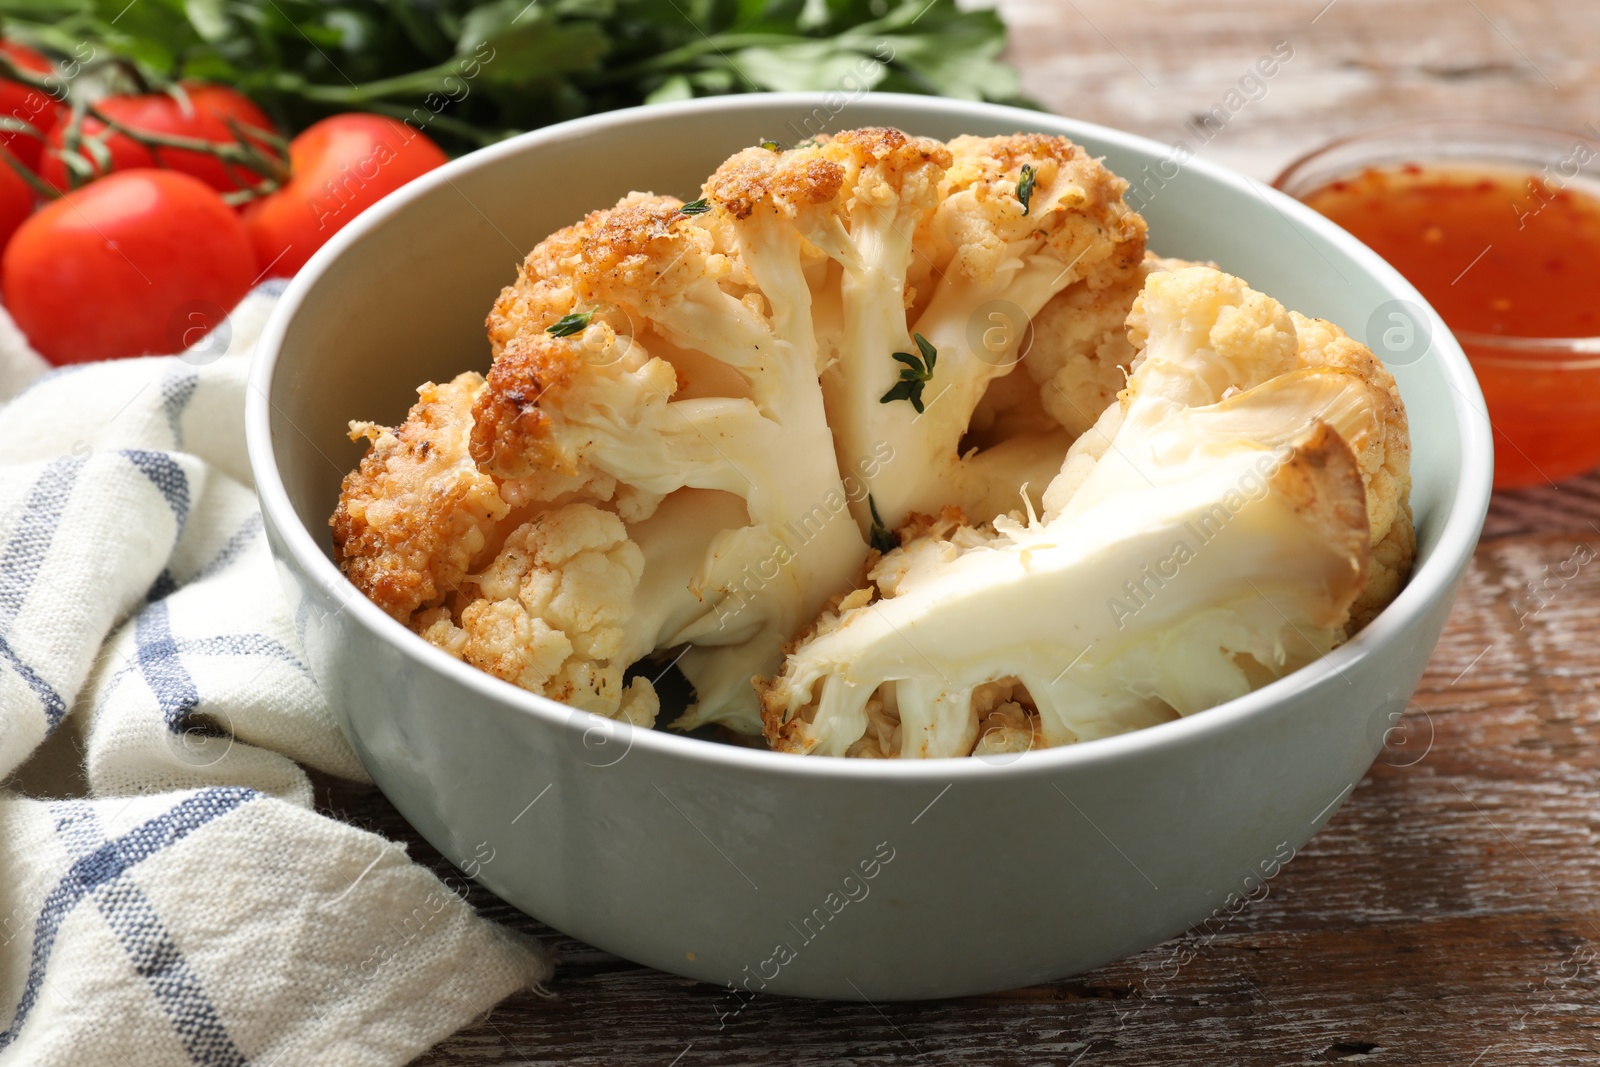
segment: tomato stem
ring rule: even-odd
[[[90,104],[85,109],[85,114],[103,123],[106,128],[148,147],[190,151],[212,155],[224,162],[244,167],[266,178],[282,181],[288,179],[288,168],[281,160],[262,151],[242,138],[231,144],[177,135],[148,132],[131,127],[113,118],[96,105]]]
[[[232,173],[236,166],[267,180],[260,184],[245,183],[246,200],[282,186],[291,176],[285,159],[259,148],[256,140],[287,153],[287,143],[276,134],[251,127],[249,134],[231,115],[226,121],[236,141],[229,143],[135,129],[115,119],[97,105],[80,100],[75,102],[63,136],[61,149],[55,151],[66,166],[69,182],[75,189],[83,176],[91,178],[109,165],[109,157],[104,140],[113,132],[145,147],[189,151],[214,156]],[[19,67],[10,57],[0,52],[0,74],[54,97],[53,87],[46,77]],[[85,136],[81,126],[87,116],[103,124],[104,129]],[[132,64],[117,64],[132,74],[139,87],[149,88]]]
[[[61,193],[38,176],[35,172],[9,151],[0,151],[5,163],[27,184],[34,193],[43,199],[54,199],[59,197]]]

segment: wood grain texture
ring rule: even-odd
[[[1023,72],[1023,88],[1054,111],[1173,142],[1183,138],[1200,155],[1270,180],[1286,162],[1334,137],[1393,122],[1427,118],[1490,118],[1578,130],[1600,119],[1600,5],[1581,0],[1105,0],[1002,0],[1000,7],[1012,29],[1011,57]],[[1211,141],[1202,144],[1186,123],[1217,105],[1277,42],[1288,42],[1294,55]]]
[[[1235,917],[1078,979],[962,1001],[880,1006],[758,998],[723,1026],[724,991],[639,967],[556,935],[475,888],[483,912],[545,938],[564,958],[550,998],[520,995],[417,1061],[419,1067],[504,1064],[899,1064],[1271,1065],[1333,1062],[1511,1067],[1591,1063],[1600,1052],[1600,523],[1600,476],[1496,497],[1475,562],[1424,681],[1381,758],[1334,819],[1272,883],[1267,897]],[[1200,153],[1267,179],[1297,154],[1334,135],[1405,117],[1490,116],[1576,129],[1600,117],[1600,5],[1559,0],[1348,0],[1270,3],[1265,0],[1010,0],[1004,4],[1027,89],[1055,111],[1175,141],[1190,116],[1213,107],[1256,59],[1284,39],[1296,50],[1260,100],[1244,107]],[[410,846],[418,858],[449,868],[376,793],[330,786],[324,803]],[[1597,562],[1574,566],[1577,546],[1588,545]]]

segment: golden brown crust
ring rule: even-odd
[[[1407,499],[1383,539],[1371,547],[1372,563],[1368,585],[1352,607],[1349,633],[1358,632],[1397,596],[1409,575],[1416,551],[1416,539],[1411,508]]]
[[[947,200],[954,194],[967,193],[980,203],[991,202],[1006,220],[1004,235],[1008,241],[1028,234],[1043,238],[1055,256],[1072,265],[1074,277],[1084,279],[1092,289],[1115,283],[1137,268],[1144,258],[1147,229],[1143,218],[1122,200],[1128,184],[1068,138],[1032,133],[989,138],[959,137],[948,142],[953,161],[942,183],[941,196]],[[982,278],[1006,257],[1005,249],[973,232],[952,235],[966,248],[951,262],[954,271],[975,278]],[[1020,196],[1023,166],[1033,167],[1033,190],[1025,215]]]
[[[819,141],[821,149],[828,157],[853,171],[870,162],[892,180],[897,175],[917,172],[928,164],[944,170],[950,166],[953,158],[948,146],[936,140],[910,136],[897,129],[884,127],[871,127],[845,131]]]
[[[556,232],[537,245],[524,259],[515,282],[502,290],[485,323],[496,360],[517,341],[538,337],[561,318],[576,311],[593,311],[595,321],[606,323],[620,334],[633,332],[625,311],[595,304],[595,283],[610,277],[619,284],[650,284],[651,279],[630,274],[656,245],[687,223],[681,211],[681,200],[633,192],[611,208],[595,211],[576,224]]]
[[[336,561],[353,584],[393,617],[405,623],[421,607],[434,605],[460,584],[478,553],[489,544],[494,524],[509,512],[492,478],[480,472],[469,456],[467,443],[474,399],[485,386],[482,376],[468,372],[443,385],[430,383],[419,389],[419,400],[400,427],[389,429],[369,423],[352,424],[351,439],[366,438],[372,445],[360,465],[343,480],[340,502],[330,521]]]
[[[1018,170],[1025,164],[1038,165],[1049,159],[1061,164],[1092,160],[1087,151],[1063,136],[1024,132],[1012,135],[987,139],[988,151],[1007,172]]]
[[[1337,325],[1292,313],[1299,339],[1298,363],[1305,367],[1329,367],[1353,371],[1366,383],[1374,405],[1376,432],[1351,443],[1365,484],[1373,563],[1370,583],[1353,605],[1350,632],[1357,632],[1394,599],[1410,574],[1415,552],[1415,534],[1409,499],[1411,485],[1410,462],[1411,449],[1407,413],[1392,375],[1367,347],[1348,337]]]
[[[817,138],[813,144],[786,151],[752,148],[730,157],[705,183],[704,194],[732,217],[743,220],[764,209],[790,218],[805,210],[858,195],[881,195],[880,185],[897,192],[913,175],[928,180],[929,187],[952,159],[947,147],[938,141],[913,137],[893,128],[865,128]],[[871,171],[870,188],[863,188],[864,173]]]
[[[823,204],[837,197],[844,181],[844,168],[816,153],[775,153],[766,149],[754,148],[738,153],[723,164],[704,185],[707,196],[736,218],[746,219],[763,203]]]
[[[788,712],[788,696],[776,684],[778,678],[756,678],[756,685],[761,704],[761,716],[763,727],[763,734],[771,750],[803,753],[807,750],[803,740],[808,726],[798,716],[792,719],[786,719]]]
[[[590,213],[582,222],[557,231],[535,246],[520,265],[516,281],[502,290],[487,318],[486,325],[493,355],[498,358],[506,345],[527,329],[543,330],[574,309],[577,299],[571,284],[571,265],[580,258],[585,240],[609,210]]]
[[[513,338],[493,363],[486,384],[473,405],[469,454],[482,470],[502,478],[524,477],[547,465],[556,457],[544,455],[541,445],[548,440],[549,418],[538,406],[546,391],[564,389],[580,369],[581,361],[572,345],[540,331]]]
[[[643,260],[648,260],[658,252],[661,242],[671,240],[676,232],[690,217],[683,214],[681,202],[668,196],[621,203],[612,210],[589,216],[598,223],[592,227],[582,246],[579,276],[609,275],[624,283],[649,284],[649,278],[635,274]]]
[[[570,476],[575,468],[575,458],[550,444],[548,415],[540,406],[555,407],[589,360],[605,363],[614,359],[619,338],[629,338],[636,326],[628,311],[608,298],[613,291],[630,290],[645,294],[658,293],[671,282],[663,272],[694,278],[702,276],[709,237],[682,213],[679,199],[635,193],[544,240],[526,257],[516,282],[502,291],[486,322],[494,355],[487,386],[474,405],[470,452],[483,470],[500,478],[521,478],[542,471]],[[574,311],[590,313],[589,326],[566,337],[550,336],[549,328]],[[701,256],[677,255],[672,249],[677,245],[692,246]]]

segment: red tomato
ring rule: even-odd
[[[193,177],[171,171],[143,169],[113,174],[49,203],[23,223],[0,259],[0,287],[9,310],[34,347],[56,364],[181,351],[190,340],[196,311],[213,323],[248,291],[256,271],[247,233],[237,215],[216,192]]]
[[[36,198],[33,190],[16,171],[10,161],[0,157],[0,248],[4,247],[21,224],[32,214]],[[10,155],[4,149],[0,149],[0,156]]]
[[[393,118],[352,112],[319,121],[294,138],[290,146],[291,181],[279,191],[245,206],[244,217],[259,263],[270,277],[290,277],[339,229],[384,196],[448,160],[445,154],[424,135]]]
[[[165,93],[130,96],[109,95],[96,103],[98,108],[119,124],[141,131],[227,143],[236,140],[225,118],[231,114],[242,123],[271,131],[271,122],[247,100],[235,92],[206,87],[200,96],[183,100]],[[113,134],[104,141],[111,158],[109,168],[100,169],[100,174],[157,165],[194,176],[219,191],[234,191],[242,186],[218,157],[201,152],[173,149],[148,149],[123,134]],[[67,188],[67,169],[58,153],[64,145],[65,127],[56,129],[50,138],[51,153],[44,158],[39,169],[42,178],[57,188]],[[89,116],[82,123],[83,137],[105,130],[105,124]],[[248,179],[249,171],[237,171]]]
[[[60,109],[57,103],[41,91],[8,79],[0,79],[0,116],[13,117],[29,123],[47,135],[56,123]],[[0,41],[0,49],[18,68],[42,74],[53,73],[52,62],[35,50],[11,41]],[[37,139],[19,131],[0,131],[0,141],[31,168],[37,168],[44,145]]]
[[[213,84],[187,81],[180,84],[195,107],[216,117],[226,126],[230,118],[241,127],[258,129],[271,134],[277,134],[277,128],[265,112],[246,96],[230,87]],[[271,150],[269,142],[251,137],[253,142],[263,149]]]

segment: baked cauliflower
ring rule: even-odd
[[[733,156],[708,179],[697,201],[636,193],[535,247],[488,317],[494,361],[488,374],[425,387],[408,421],[393,430],[358,424],[373,448],[345,484],[333,532],[344,573],[375,601],[437,646],[513,683],[603,714],[651,723],[659,706],[648,678],[622,684],[627,668],[658,650],[682,648],[679,665],[698,695],[679,726],[718,722],[751,734],[762,729],[752,679],[777,667],[783,642],[810,625],[828,599],[859,581],[876,525],[951,501],[986,519],[1012,503],[1016,486],[1056,469],[1072,437],[1054,421],[986,450],[961,447],[987,386],[1016,368],[1016,351],[971,348],[968,325],[986,304],[1001,300],[1028,319],[1065,288],[1114,286],[1140,269],[1145,225],[1120,199],[1126,185],[1067,139],[1034,135],[935,142],[883,128],[845,132],[787,152],[759,146]]]
[[[1129,341],[1138,352],[1125,391],[1072,447],[1044,496],[1044,513],[972,527],[956,507],[906,525],[903,544],[874,563],[866,586],[844,596],[790,652],[780,673],[761,684],[767,738],[773,747],[792,752],[879,757],[934,757],[1021,750],[1113,735],[1214,706],[1296,669],[1335,646],[1371,613],[1370,588],[1391,590],[1412,555],[1405,417],[1392,379],[1374,358],[1330,324],[1299,318],[1237,279],[1209,267],[1150,273],[1129,315]]]
[[[1033,134],[941,141],[863,128],[782,150],[768,143],[733,155],[689,201],[638,192],[541,241],[488,315],[491,367],[420,388],[418,402],[398,427],[351,423],[369,451],[346,479],[332,524],[337,561],[360,591],[438,648],[510,683],[601,715],[653,727],[663,712],[651,673],[675,662],[695,691],[673,728],[718,725],[794,752],[928,757],[1087,739],[1206,707],[1320,654],[1390,600],[1410,566],[1407,435],[1394,385],[1371,354],[1327,324],[1299,318],[1220,272],[1146,256],[1144,220],[1122,201],[1126,184],[1068,139]],[[1084,613],[1110,571],[1203,511],[1262,456],[1274,457],[1265,500],[1231,518],[1214,558],[1273,592],[1294,622],[1287,629],[1220,586],[1187,580],[1087,653],[1066,679],[1042,679],[1047,659],[1098,624]]]

